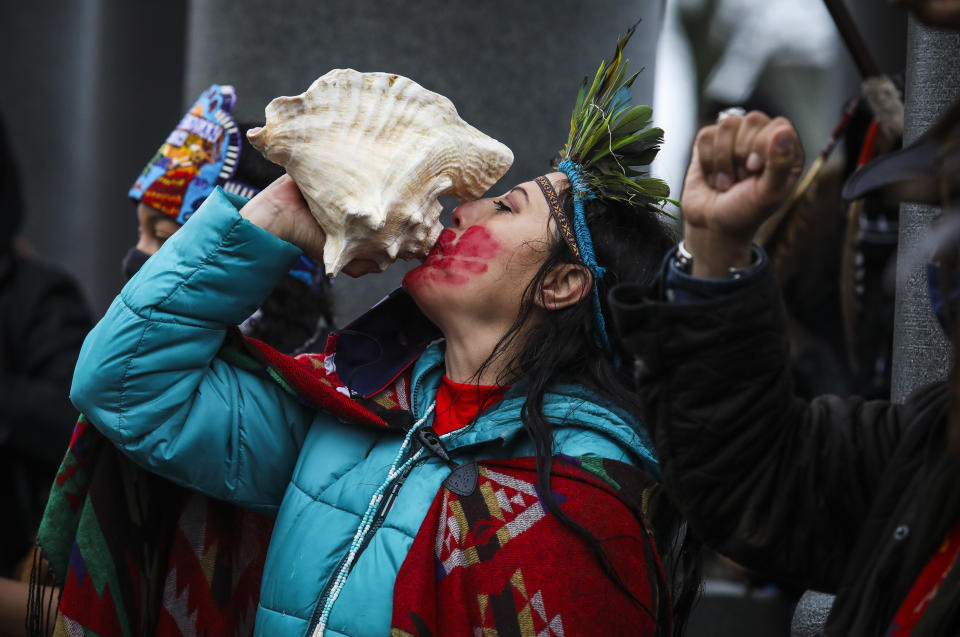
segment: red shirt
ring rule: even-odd
[[[476,416],[497,403],[501,401],[508,387],[492,385],[463,384],[454,382],[444,375],[436,396],[435,418],[432,428],[440,435],[454,431],[470,423]]]

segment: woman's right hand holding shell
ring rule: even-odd
[[[282,239],[300,248],[308,256],[322,263],[325,234],[310,212],[309,208],[294,180],[286,174],[276,180],[251,199],[240,211],[242,217]]]
[[[285,174],[276,180],[250,200],[240,211],[242,217],[282,239],[300,248],[309,257],[320,263],[324,262],[323,253],[326,237],[324,231],[315,219],[295,182],[290,176]],[[347,264],[342,271],[350,276],[356,277],[381,271],[376,263],[370,260],[356,259]]]

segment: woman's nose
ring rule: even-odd
[[[457,206],[452,212],[451,217],[453,227],[460,230],[465,229],[476,223],[480,208],[480,201],[473,201]]]

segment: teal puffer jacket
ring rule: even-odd
[[[326,635],[388,635],[395,578],[421,523],[449,468],[431,455],[415,460],[382,524],[356,536],[375,491],[385,482],[402,442],[402,434],[352,425],[301,405],[277,385],[231,365],[216,356],[228,329],[250,315],[300,254],[300,250],[241,218],[236,209],[244,203],[218,189],[126,286],[85,342],[76,369],[70,398],[92,423],[137,463],[176,482],[215,497],[277,516],[263,576],[256,626],[256,635],[299,636],[313,633],[326,607]],[[546,398],[545,413],[556,425],[554,451],[572,455],[596,455],[657,469],[648,441],[638,436],[639,425],[623,412],[576,386],[557,387]],[[456,461],[532,456],[535,452],[519,421],[523,396],[508,393],[503,401],[482,415],[473,426],[445,436],[445,445]],[[443,371],[443,347],[437,344],[415,362],[410,388],[415,416],[422,417],[433,402]],[[344,557],[359,539],[367,543],[347,570]],[[331,595],[338,573],[344,580],[337,596]]]

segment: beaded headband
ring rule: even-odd
[[[549,180],[546,176],[540,176],[534,180],[540,188],[550,208],[553,217],[561,234],[576,257],[580,260],[580,252],[575,233],[573,227],[566,214],[563,210],[556,192]]]

